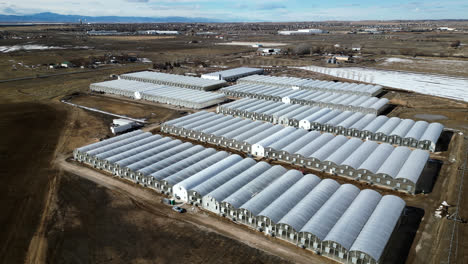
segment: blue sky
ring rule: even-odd
[[[63,14],[98,16],[106,16],[111,15],[124,16],[161,17],[171,16],[200,17],[231,21],[313,21],[336,20],[378,20],[401,19],[468,19],[468,1],[451,0],[443,1],[428,0],[424,1],[403,1],[399,0],[389,1],[359,0],[361,1],[331,0],[325,1],[307,0],[249,0],[227,1],[219,0],[215,1],[211,0],[112,0],[18,0],[10,1],[0,0],[0,14],[30,14],[44,12],[51,12]]]

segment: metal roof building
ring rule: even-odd
[[[345,264],[358,259],[374,263],[380,263],[390,237],[397,227],[405,205],[404,201],[396,196],[388,195],[382,197],[376,192],[368,189],[361,191],[356,187],[349,184],[341,185],[330,179],[323,180],[312,174],[304,175],[298,170],[287,170],[280,165],[272,166],[264,162],[256,162],[252,159],[229,154],[225,152],[186,143],[157,135],[152,135],[140,139],[141,144],[135,145],[137,138],[147,134],[140,131],[112,138],[77,149],[75,158],[87,163],[93,159],[80,159],[79,155],[115,145],[110,156],[101,155],[102,160],[111,164],[124,161],[121,165],[131,170],[130,174],[137,174],[141,167],[151,167],[157,171],[141,178],[130,178],[127,173],[120,176],[150,188],[178,197],[187,202],[198,205],[214,213],[227,216],[233,220],[301,246],[312,249]],[[408,158],[414,163],[420,158],[420,153]],[[135,155],[145,145],[147,150]],[[95,151],[99,155],[107,152]],[[151,164],[146,157],[151,158]]]
[[[260,68],[238,67],[240,68],[236,68],[220,71],[214,72],[201,75],[202,80],[203,79],[218,80],[223,80],[231,82],[243,77],[256,74],[263,74],[264,70]]]
[[[228,96],[241,97],[246,97],[291,104],[307,105],[312,106],[326,107],[345,111],[362,112],[376,115],[386,109],[388,101],[389,99],[358,95],[343,94],[332,92],[301,90],[274,86],[269,86],[261,84],[241,83],[235,85],[223,88],[221,91]]]
[[[223,80],[209,80],[196,77],[164,73],[148,71],[141,71],[143,72],[138,72],[119,75],[119,79],[131,80],[156,84],[173,86],[192,89],[199,90],[207,91],[211,90],[215,90],[222,87],[226,85],[226,82]]]
[[[435,151],[436,144],[443,130],[444,126],[439,123],[433,123],[429,124],[424,121],[415,121],[408,119],[401,119],[397,117],[376,116],[372,114],[367,114],[349,111],[342,111],[334,109],[317,107],[292,105],[271,101],[248,98],[246,98],[226,104],[217,107],[217,112],[220,113],[279,124],[297,127],[309,130],[314,130],[364,139],[423,149],[431,151]]]
[[[255,156],[266,157],[324,172],[363,181],[382,186],[411,193],[416,193],[418,181],[429,155],[417,155],[409,147],[401,146],[396,148],[387,143],[379,144],[369,141],[365,142],[356,138],[348,138],[342,135],[336,136],[330,133],[309,132],[300,128],[288,127],[255,121],[247,120],[235,122],[235,117],[209,113],[199,114],[188,120],[186,116],[179,122],[175,120],[161,125],[161,131],[181,136],[186,136],[204,142],[242,151]],[[400,174],[401,179],[396,177],[402,168],[406,168],[404,173]],[[418,162],[417,166],[408,165],[413,161]],[[407,159],[412,154],[417,156],[411,160]],[[206,126],[217,129],[207,129]],[[227,126],[218,125],[223,124]]]
[[[178,87],[148,83],[130,80],[124,80],[121,79],[91,84],[89,88],[93,91],[119,95],[132,98],[178,106],[196,109],[199,109],[218,104],[223,102],[227,99],[223,93],[214,93]]]
[[[339,93],[355,94],[360,95],[373,96],[377,95],[382,92],[382,86],[378,85],[360,84],[317,80],[292,77],[263,76],[263,75],[254,75],[245,77],[238,80],[238,83],[244,83],[261,84],[274,86],[287,87],[296,89],[318,91],[334,92]]]

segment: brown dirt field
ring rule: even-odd
[[[101,263],[105,262],[118,263],[288,263],[286,260],[248,246],[240,242],[193,224],[185,220],[185,215],[177,215],[171,211],[169,207],[155,203],[149,206],[117,190],[112,190],[69,173],[65,173],[61,178],[60,186],[57,192],[58,205],[54,215],[55,223],[47,228],[48,243],[55,246],[48,248],[47,257],[47,263]]]
[[[63,126],[66,119],[66,112],[56,109],[49,105],[34,103],[20,103],[16,104],[0,104],[0,129],[2,133],[2,141],[0,141],[0,169],[0,206],[1,210],[0,219],[1,228],[0,233],[0,263],[22,263],[28,248],[30,239],[36,231],[45,201],[45,197],[49,187],[49,181],[55,171],[50,164]]]
[[[167,105],[161,105],[150,103],[152,102],[137,101],[122,97],[93,94],[80,94],[77,96],[73,96],[69,101],[76,104],[94,108],[116,114],[128,116],[132,118],[145,119],[151,123],[158,123],[177,118],[182,116],[186,111],[170,109]]]

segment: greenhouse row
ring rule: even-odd
[[[220,89],[225,95],[236,97],[247,97],[272,101],[282,102],[288,104],[296,104],[323,107],[346,111],[360,112],[377,115],[387,108],[389,100],[385,98],[381,98],[365,96],[360,95],[335,93],[319,91],[301,90],[296,90],[288,88],[269,86],[258,84],[242,83]]]
[[[212,149],[137,130],[74,150],[74,159],[169,195],[240,223],[257,230],[344,263],[382,263],[392,235],[398,229],[406,203],[399,197],[392,195],[381,196],[378,192],[368,189],[362,190],[351,184],[340,184],[330,179],[323,180],[312,174],[303,175],[299,170],[287,170],[279,165],[272,166],[267,163]]]
[[[297,89],[306,90],[330,92],[352,94],[370,96],[376,96],[382,92],[382,86],[378,85],[362,84],[327,81],[308,79],[293,77],[283,77],[259,75],[252,75],[239,79],[236,83],[264,84],[263,85],[286,87]]]
[[[215,93],[183,88],[135,81],[118,79],[116,80],[90,84],[90,88],[92,91],[105,93],[119,95],[136,99],[141,99],[154,102],[196,109],[201,109],[224,102],[227,99],[223,93]]]
[[[204,79],[197,77],[188,76],[172,74],[156,72],[148,71],[141,71],[143,72],[138,72],[119,75],[119,79],[132,80],[136,81],[147,82],[156,84],[174,86],[179,87],[206,91],[219,89],[227,84],[225,80],[216,80]]]
[[[437,123],[429,123],[425,121],[416,121],[409,119],[401,119],[397,117],[376,116],[372,114],[366,114],[357,112],[334,110],[329,108],[325,108],[297,105],[285,104],[281,102],[276,102],[249,98],[245,98],[231,103],[218,106],[217,112],[225,114],[247,118],[254,120],[260,120],[286,126],[292,126],[305,129],[332,133],[338,135],[343,135],[347,136],[405,146],[427,150],[434,152],[438,140],[444,128],[443,124]]]
[[[255,74],[261,74],[263,73],[263,69],[259,68],[239,67],[240,68],[236,68],[220,71],[214,72],[201,75],[201,78],[206,79],[219,80],[223,80],[231,82],[243,77]]]
[[[335,175],[407,192],[413,194],[420,190],[419,185],[421,176],[429,157],[428,151],[418,149],[414,150],[403,146],[395,147],[387,143],[378,144],[374,141],[363,141],[357,138],[349,139],[342,135],[336,136],[330,133],[310,132],[299,128],[287,127],[225,115],[202,111],[197,113],[163,123],[160,131],[167,133],[229,148],[259,157],[264,157]]]

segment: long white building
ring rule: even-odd
[[[416,121],[409,119],[401,119],[397,117],[376,116],[372,114],[366,114],[359,112],[343,111],[326,108],[306,106],[263,100],[249,98],[245,98],[230,103],[218,106],[216,112],[254,120],[259,120],[287,126],[292,126],[302,128],[306,130],[312,130],[360,138],[366,140],[370,140],[421,149],[435,151],[437,142],[444,128],[443,124],[437,123],[429,123],[425,121]]]
[[[211,80],[188,76],[172,74],[156,72],[148,71],[138,72],[130,73],[119,75],[119,79],[131,80],[143,82],[147,82],[157,84],[173,86],[192,89],[208,91],[218,89],[226,85],[226,81],[222,80]]]
[[[282,31],[278,31],[278,34],[281,35],[308,35],[319,34],[328,33],[328,31],[320,29],[297,29],[299,30],[291,31],[285,31],[287,30]]]
[[[298,170],[288,170],[278,165],[273,166],[266,163],[216,150],[145,132],[138,130],[79,148],[74,151],[74,159],[103,170],[110,171],[119,176],[160,192],[174,196],[184,201],[201,207],[205,210],[224,216],[249,227],[315,252],[343,263],[382,263],[385,251],[392,235],[398,228],[406,203],[399,197],[392,195],[383,196],[377,192],[369,189],[362,190],[350,184],[341,185],[336,181],[329,179],[322,180],[313,174],[304,175]]]
[[[184,88],[165,85],[159,85],[151,83],[129,80],[120,79],[116,80],[108,81],[90,84],[91,91],[113,94],[132,98],[137,100],[142,99],[148,101],[196,109],[200,109],[221,103],[227,99],[225,95],[221,93],[215,93],[196,90]]]
[[[252,75],[238,79],[237,83],[245,83],[269,85],[270,86],[287,87],[295,89],[318,91],[354,94],[368,96],[375,96],[379,94],[383,91],[382,86],[378,85],[363,84],[340,82],[327,81],[292,77],[284,77],[261,75]]]
[[[209,73],[201,75],[201,78],[205,79],[216,80],[223,80],[231,82],[243,77],[256,74],[263,74],[263,69],[259,68],[239,67],[240,68],[236,68],[215,72]]]
[[[387,143],[379,144],[373,141],[363,141],[357,138],[349,139],[342,135],[336,136],[330,133],[322,133],[315,131],[309,132],[303,129],[243,119],[210,112],[198,112],[197,114],[191,115],[162,124],[161,131],[167,133],[229,148],[260,157],[265,157],[289,163],[303,167],[381,186],[411,193],[425,190],[419,190],[420,177],[429,158],[429,152],[421,149],[412,150],[406,146],[395,147]]]
[[[377,115],[387,108],[389,100],[385,98],[380,98],[355,94],[353,94],[307,90],[300,90],[292,88],[249,83],[241,83],[221,89],[224,94],[235,97],[246,97],[278,102],[282,102],[288,104],[295,104],[330,108],[345,111],[360,112]]]

